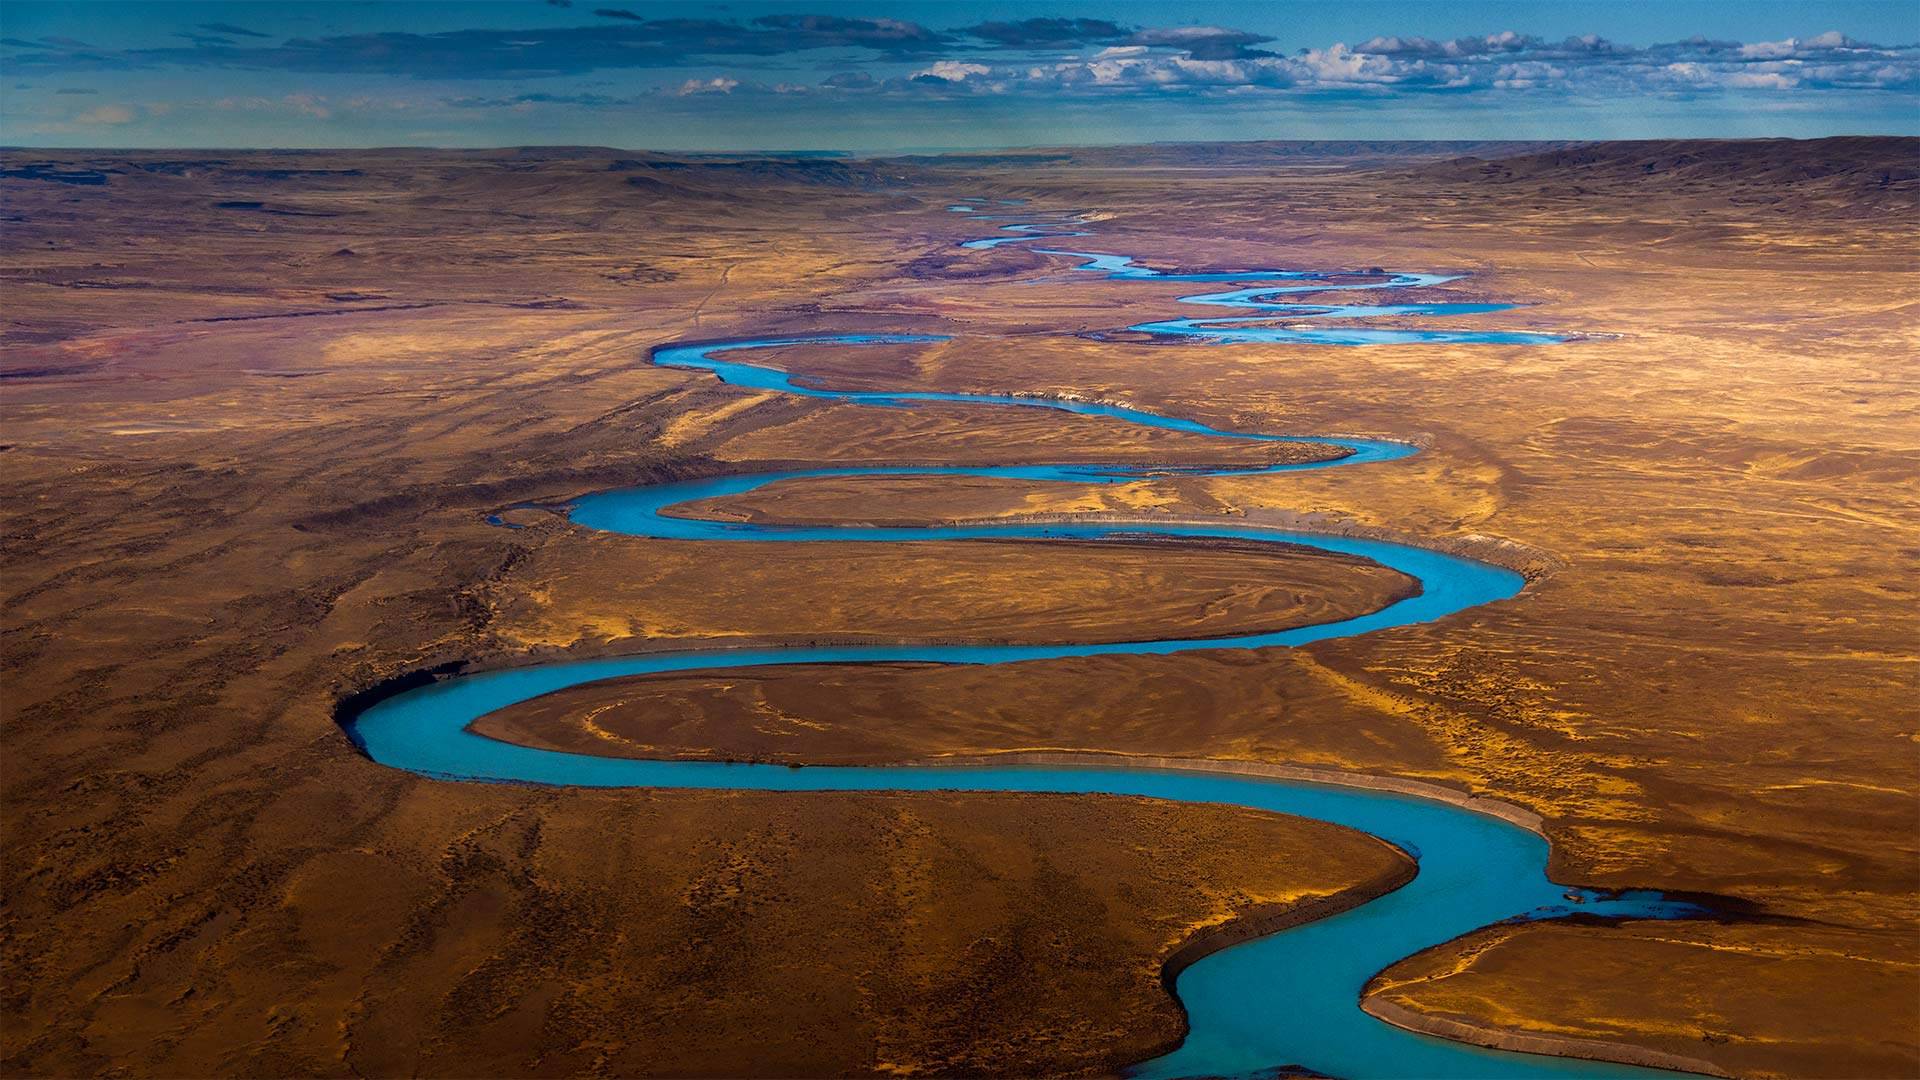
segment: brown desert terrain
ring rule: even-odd
[[[591,792],[430,781],[367,761],[335,724],[340,701],[416,672],[742,641],[1105,641],[1299,626],[1381,607],[1411,585],[1394,572],[1316,553],[1138,541],[701,546],[589,532],[554,511],[582,493],[666,479],[832,463],[1227,463],[1324,458],[1320,446],[1246,444],[1036,410],[878,409],[741,388],[646,362],[654,346],[751,334],[903,330],[953,335],[940,346],[782,350],[777,363],[822,386],[1050,394],[1105,400],[1251,431],[1402,438],[1425,452],[1391,464],[1239,477],[1157,475],[1103,487],[926,477],[788,482],[679,511],[744,521],[905,523],[1063,515],[1260,522],[1405,539],[1506,564],[1530,578],[1520,596],[1434,622],[1293,649],[1038,661],[1006,667],[793,667],[607,681],[524,703],[478,725],[495,738],[604,754],[864,764],[1047,749],[1301,765],[1428,781],[1538,812],[1562,883],[1708,893],[1722,918],[1655,924],[1540,923],[1492,928],[1394,965],[1368,989],[1374,1010],[1482,1042],[1533,1036],[1675,1053],[1737,1076],[1870,1076],[1920,1073],[1917,588],[1920,143],[1914,139],[1479,147],[1486,159],[1206,147],[863,161],[769,160],[743,170],[614,151],[4,154],[4,773],[0,1065],[9,1075],[362,1074],[1105,1072],[1167,1048],[1182,1029],[1160,969],[1197,931],[1391,887],[1405,859],[1362,834],[1297,818],[1092,796]],[[1163,344],[1123,328],[1178,315],[1192,284],[1071,278],[1071,261],[1013,247],[958,251],[983,226],[943,207],[975,195],[1098,218],[1089,247],[1176,269],[1388,267],[1468,276],[1372,299],[1522,302],[1462,324],[1572,335],[1555,347]]]

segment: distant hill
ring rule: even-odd
[[[669,154],[598,147],[530,147],[480,150],[382,149],[363,150],[135,151],[0,149],[0,201],[17,213],[57,190],[108,189],[116,199],[153,198],[175,207],[197,198],[219,216],[328,216],[359,211],[370,192],[400,193],[440,204],[505,205],[528,199],[589,214],[662,198],[691,198],[712,206],[780,199],[799,191],[850,198],[880,194],[908,207],[919,189],[1052,170],[1133,168],[1255,173],[1281,169],[1347,170],[1438,194],[1514,194],[1552,200],[1619,194],[1636,200],[1670,199],[1862,219],[1920,211],[1920,138],[1862,136],[1806,140],[1685,140],[1567,143],[1495,141],[1273,141],[1020,149],[959,154],[862,159],[821,154]]]
[[[366,210],[368,197],[404,195],[425,205],[491,207],[536,203],[547,209],[569,208],[588,214],[670,199],[694,199],[710,205],[779,201],[795,191],[852,196],[907,188],[926,179],[923,172],[897,162],[860,161],[821,155],[672,155],[595,147],[542,147],[469,150],[383,148],[370,150],[134,151],[0,149],[0,207],[29,214],[53,209],[38,204],[63,189],[106,189],[122,208],[148,198],[172,209],[197,203],[216,216],[332,216]]]
[[[1349,164],[1441,158],[1448,159],[1471,155],[1488,158],[1531,153],[1570,145],[1562,142],[1478,140],[1463,141],[1268,140],[1235,142],[1164,143],[1094,147],[1043,147],[900,157],[892,160],[936,167],[1048,165],[1088,167],[1125,167],[1254,168],[1296,164]]]
[[[1632,193],[1648,197],[1718,195],[1743,205],[1773,205],[1785,210],[1816,207],[1861,214],[1920,208],[1920,137],[1845,136],[1811,140],[1669,140],[1600,142],[1566,145],[1531,153],[1493,156],[1474,154],[1416,165],[1402,175],[1426,184],[1481,188],[1531,189],[1547,196]]]
[[[649,156],[618,158],[609,163],[609,171],[635,173],[628,182],[637,186],[649,186],[669,181],[689,182],[696,185],[727,189],[744,183],[864,188],[887,186],[906,179],[900,168],[886,169],[869,162],[854,162],[822,157],[756,157],[734,160],[670,159]]]

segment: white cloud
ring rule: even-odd
[[[1791,89],[1798,85],[1798,80],[1788,75],[1771,72],[1737,72],[1726,75],[1721,85],[1738,89]]]
[[[914,78],[930,77],[952,82],[963,82],[971,78],[990,75],[992,70],[989,66],[977,63],[943,60],[915,73]]]
[[[1811,54],[1841,51],[1864,51],[1872,48],[1837,31],[1829,31],[1808,39],[1787,38],[1781,41],[1752,43],[1741,46],[1739,52],[1743,57],[1765,59],[1804,56]]]
[[[719,95],[729,94],[741,85],[740,80],[724,77],[717,77],[707,80],[689,79],[679,85],[675,92],[676,96]]]

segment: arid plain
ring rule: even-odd
[[[871,328],[952,334],[942,345],[786,349],[779,363],[825,386],[1095,397],[1242,429],[1402,438],[1426,452],[1395,464],[1243,477],[1156,476],[1105,487],[939,478],[784,483],[696,509],[747,520],[902,523],[1043,515],[1243,520],[1394,537],[1503,562],[1530,578],[1520,596],[1437,622],[1293,649],[1043,661],[990,669],[897,665],[653,677],[584,686],[485,718],[480,730],[506,740],[627,756],[866,764],[1050,750],[1289,764],[1427,781],[1539,812],[1560,883],[1704,893],[1718,918],[1620,926],[1571,921],[1497,927],[1406,960],[1374,981],[1366,1006],[1396,1022],[1495,1044],[1538,1036],[1565,1050],[1652,1049],[1731,1075],[1882,1076],[1920,1072],[1919,664],[1916,660],[1920,142],[1865,139],[1548,147],[1243,145],[872,161],[667,158],[602,150],[4,156],[5,846],[1,1066],[11,1075],[977,1073],[1103,1073],[1166,1049],[1183,1029],[1162,970],[1184,945],[1237,921],[1329,909],[1403,881],[1405,856],[1355,831],[1249,811],[1090,796],[599,792],[430,781],[368,762],[337,727],[343,703],[412,674],[714,642],[1096,641],[1273,630],[1379,608],[1411,587],[1392,570],[1314,553],[1138,541],[704,545],[587,532],[552,510],[579,494],[666,478],[828,463],[1215,463],[1314,459],[1320,447],[1235,443],[1035,410],[873,409],[745,389],[646,362],[671,341]],[[955,246],[985,230],[946,206],[973,196],[1099,223],[1087,245],[1174,269],[1423,270],[1468,275],[1416,298],[1524,303],[1461,323],[1570,335],[1554,347],[1168,344],[1121,328],[1179,314],[1180,282],[1091,281],[1058,256]]]

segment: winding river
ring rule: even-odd
[[[808,767],[603,758],[507,744],[470,731],[473,720],[516,702],[596,680],[660,672],[800,664],[891,662],[1002,664],[1062,657],[1284,647],[1430,621],[1516,595],[1525,583],[1510,570],[1416,546],[1228,523],[1152,522],[991,523],[913,527],[795,526],[701,520],[669,513],[684,504],[812,477],[961,476],[1095,484],[1126,482],[1163,467],[1036,464],[986,467],[848,467],[713,477],[588,495],[569,508],[577,525],[636,536],[717,542],[925,541],[988,537],[1124,537],[1224,538],[1301,546],[1363,557],[1418,579],[1421,592],[1359,617],[1275,632],[1225,638],[1161,639],[1082,645],[938,645],[712,648],[518,668],[458,676],[389,697],[343,722],[352,740],[375,762],[441,779],[583,786],[814,791],[920,790],[1097,793],[1241,806],[1314,818],[1366,831],[1415,856],[1419,873],[1408,885],[1349,911],[1216,952],[1182,971],[1174,989],[1190,1015],[1191,1033],[1179,1050],[1129,1070],[1137,1077],[1235,1076],[1293,1063],[1341,1077],[1567,1077],[1669,1075],[1608,1063],[1500,1052],[1412,1033],[1373,1019],[1357,1006],[1365,981],[1397,960],[1490,923],[1582,913],[1627,918],[1686,918],[1700,909],[1653,893],[1605,894],[1553,884],[1546,876],[1547,842],[1518,824],[1447,801],[1339,784],[1123,765]],[[1281,269],[1169,275],[1113,254],[1035,248],[1035,252],[1077,261],[1071,272],[1121,280],[1239,283],[1242,289],[1181,297],[1187,303],[1256,313],[1139,323],[1129,331],[1204,342],[1285,342],[1339,346],[1423,342],[1543,345],[1563,339],[1537,333],[1338,325],[1362,319],[1457,316],[1507,310],[1511,304],[1305,304],[1275,297],[1430,286],[1454,279],[1430,274],[1322,274]],[[931,342],[930,335],[847,335],[756,339],[658,348],[655,364],[708,372],[729,384],[880,407],[939,402],[1056,410],[1227,439],[1314,443],[1343,449],[1345,456],[1311,463],[1185,471],[1210,476],[1384,465],[1417,452],[1412,445],[1381,440],[1220,430],[1198,422],[1109,404],[1003,394],[843,391],[802,384],[764,360],[784,346]],[[1025,213],[994,236],[965,242],[972,249],[1083,234],[1076,217],[1043,221]],[[972,199],[949,208],[984,218]]]

